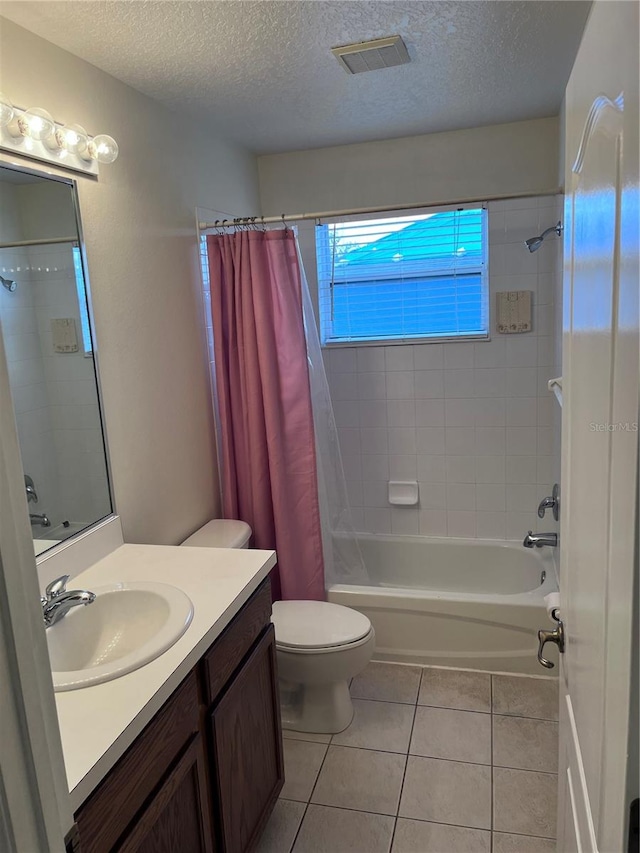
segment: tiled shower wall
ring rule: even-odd
[[[29,504],[30,512],[47,513],[53,527],[65,520],[93,522],[111,511],[93,360],[81,350],[77,353],[54,353],[50,325],[52,317],[74,317],[79,337],[81,329],[71,243],[57,246],[35,246],[28,249],[5,249],[0,252],[0,273],[19,282],[14,294],[0,288],[0,312],[24,471],[32,476],[39,498],[38,504]]]
[[[547,387],[547,380],[560,374],[559,288],[561,243],[553,234],[533,255],[522,242],[554,224],[562,217],[560,196],[489,202],[489,273],[491,321],[491,341],[329,348],[324,354],[355,525],[359,531],[472,538],[521,539],[528,529],[555,530],[552,518],[539,521],[536,507],[557,478],[560,422],[558,405]],[[533,331],[524,334],[499,336],[495,331],[495,293],[508,290],[533,291]],[[386,496],[389,479],[418,480],[421,498],[418,507],[390,507]],[[315,286],[315,265],[309,231],[301,235],[302,252],[311,287]]]
[[[63,521],[53,511],[59,504],[56,458],[51,451],[53,440],[52,424],[39,336],[34,287],[28,248],[14,248],[0,250],[0,273],[6,278],[17,280],[18,286],[14,293],[0,287],[0,317],[17,424],[24,472],[33,478],[39,500],[37,505],[29,504],[30,512],[48,514],[53,524]]]

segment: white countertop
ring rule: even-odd
[[[152,581],[171,584],[183,590],[192,600],[194,607],[193,619],[185,634],[161,656],[137,670],[111,681],[80,689],[56,694],[56,702],[72,810],[76,810],[113,766],[244,604],[275,564],[275,553],[271,551],[219,549],[125,544],[73,579],[73,587],[86,589],[114,581]]]

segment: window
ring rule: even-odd
[[[78,302],[84,356],[92,356],[92,343],[88,310],[87,299],[82,262],[81,252],[79,247],[75,245],[72,247],[76,290]]]
[[[377,219],[345,220],[318,226],[316,232],[321,336],[322,344],[423,339],[476,338],[488,336],[487,231],[486,210],[480,207],[450,209],[416,215]]]

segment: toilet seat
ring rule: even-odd
[[[367,642],[371,636],[372,628],[370,621],[364,614],[350,608],[321,601],[278,601],[273,604],[272,620],[276,634],[276,647],[284,652],[314,654],[357,647]]]
[[[365,645],[369,642],[374,634],[373,626],[370,630],[363,638],[351,643],[332,646],[306,648],[308,647],[302,647],[285,646],[279,645],[276,640],[276,649],[280,654],[320,656],[327,654],[336,654],[349,651]]]

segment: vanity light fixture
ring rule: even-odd
[[[82,126],[75,124],[64,125],[56,122],[48,112],[40,107],[23,110],[13,105],[9,98],[0,92],[0,148],[29,157],[49,162],[63,167],[96,175],[98,174],[98,164],[111,164],[117,159],[119,151],[116,141],[104,133],[91,138]]]
[[[53,118],[46,110],[39,108],[31,108],[18,115],[15,119],[15,123],[17,128],[17,135],[39,141],[46,140],[54,134],[55,126],[55,122]]]

